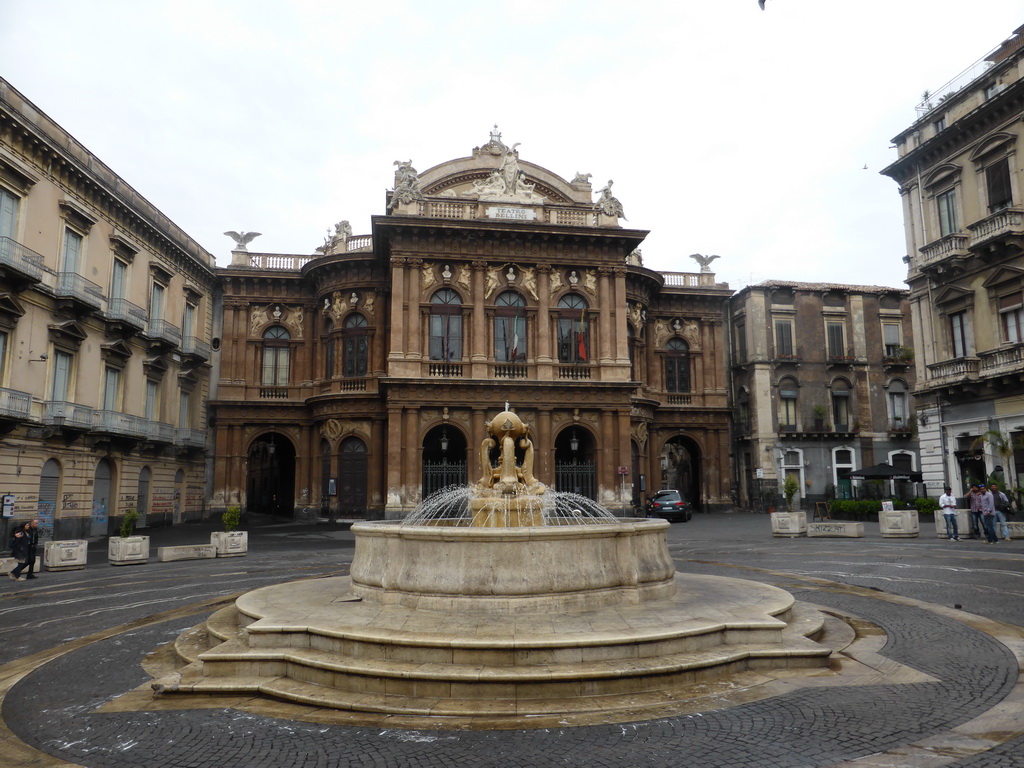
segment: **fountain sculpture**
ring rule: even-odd
[[[619,721],[655,716],[684,700],[695,683],[757,669],[825,666],[831,651],[811,639],[821,634],[825,618],[781,589],[752,581],[677,573],[667,547],[667,521],[617,518],[595,504],[548,489],[533,476],[533,445],[528,426],[507,406],[489,423],[479,451],[483,475],[474,486],[431,497],[405,521],[354,523],[356,546],[349,576],[292,582],[254,590],[180,637],[175,648],[186,665],[153,685],[166,693],[258,695],[374,717],[423,718],[414,725],[427,728],[459,717],[460,727],[540,727],[554,722]]]

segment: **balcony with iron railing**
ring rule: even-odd
[[[0,418],[11,420],[21,420],[28,419],[31,411],[32,395],[28,393],[10,389],[0,388]]]
[[[174,444],[186,448],[201,448],[205,447],[206,441],[206,430],[187,428],[179,428],[175,430]]]
[[[210,359],[211,353],[211,345],[196,336],[183,336],[181,343],[180,348],[183,355],[191,357],[205,361]]]
[[[93,428],[95,432],[114,436],[141,439],[148,439],[150,434],[150,422],[145,418],[112,410],[100,410],[95,411]]]
[[[165,320],[159,319],[150,319],[147,324],[145,335],[151,340],[165,343],[174,346],[179,346],[182,339],[181,330],[176,326]]]
[[[54,295],[58,298],[70,300],[88,307],[94,310],[99,310],[103,302],[103,293],[101,287],[75,272],[59,272],[56,276],[56,280],[54,288]]]
[[[1006,208],[992,214],[987,217],[967,226],[967,228],[971,233],[969,247],[972,251],[982,250],[991,244],[1009,237],[1017,237],[1024,236],[1024,210],[1013,208]]]
[[[42,423],[49,426],[81,430],[91,430],[94,425],[94,408],[67,401],[45,401],[43,410]]]
[[[36,283],[41,281],[44,269],[44,257],[8,237],[0,237],[0,265],[5,269],[14,273],[29,282]]]
[[[104,316],[108,321],[113,322],[123,323],[137,330],[145,329],[148,318],[146,310],[123,298],[113,298],[108,300],[107,310]]]

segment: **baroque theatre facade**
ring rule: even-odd
[[[530,427],[539,481],[595,499],[612,510],[627,511],[658,488],[679,488],[699,508],[711,510],[730,505],[729,422],[723,321],[729,286],[715,283],[709,260],[699,256],[700,272],[659,273],[643,267],[639,247],[648,232],[623,227],[623,208],[608,185],[595,192],[586,173],[569,180],[523,159],[495,133],[470,155],[418,172],[410,162],[396,162],[395,182],[383,213],[372,218],[372,234],[355,236],[345,221],[312,256],[250,252],[238,244],[230,267],[221,269],[223,336],[217,392],[210,405],[215,447],[212,508],[239,504],[251,511],[308,518],[402,518],[427,495],[449,485],[473,482],[483,474],[481,446],[486,421],[508,404]]]

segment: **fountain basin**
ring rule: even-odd
[[[496,528],[479,527],[407,526],[392,522],[357,523],[351,527],[357,543],[351,569],[351,594],[366,601],[425,610],[496,613],[500,614],[594,609],[668,599],[676,592],[675,567],[667,548],[668,523],[663,520],[631,519],[616,523]]]

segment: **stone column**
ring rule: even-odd
[[[473,261],[472,266],[472,333],[470,337],[472,370],[472,378],[483,379],[488,378],[487,363],[489,356],[486,322],[486,311],[485,282],[487,262],[483,261]],[[480,439],[484,437],[481,432]]]
[[[390,310],[390,344],[389,361],[403,360],[405,351],[405,324],[403,320],[406,302],[405,276],[406,268],[406,259],[394,256],[391,260],[392,273],[391,278],[392,292]]]
[[[610,364],[613,360],[613,339],[611,309],[611,295],[610,286],[611,270],[607,268],[598,269],[599,276],[598,285],[598,298],[600,350],[598,360],[601,365]]]
[[[403,468],[403,486],[406,490],[404,502],[406,514],[421,500],[422,488],[422,446],[419,434],[418,423],[418,408],[407,408],[404,413],[403,441],[401,449]]]
[[[402,515],[402,500],[401,491],[403,484],[402,463],[403,427],[401,407],[388,407],[387,418],[387,440],[385,448],[386,456],[384,463],[386,470],[386,492],[385,515],[386,519],[399,519]]]
[[[538,305],[536,322],[537,340],[536,361],[539,366],[544,366],[545,372],[543,376],[538,369],[538,379],[551,379],[551,371],[550,367],[553,361],[551,353],[550,283],[550,276],[552,269],[551,264],[537,264]]]
[[[405,359],[420,361],[423,357],[421,327],[420,288],[420,274],[423,263],[423,259],[409,259],[406,271],[407,284],[406,291],[406,302],[407,308],[404,329]],[[420,374],[419,368],[409,369],[415,376]]]
[[[627,466],[632,473],[624,476],[616,475],[619,482],[619,501],[622,508],[628,510],[631,506],[632,495],[631,490],[632,479],[635,473],[632,463],[630,416],[629,409],[622,409],[615,414],[616,421],[617,451],[617,465]]]
[[[468,448],[470,455],[474,458],[468,463],[467,478],[471,484],[485,476],[484,467],[480,465],[479,455],[483,440],[486,434],[486,426],[487,414],[484,408],[473,408],[471,418],[471,431]],[[474,467],[478,473],[473,475]]]
[[[616,364],[629,369],[629,338],[627,330],[628,318],[628,306],[626,288],[626,269],[622,267],[617,267],[612,270],[614,281],[614,297],[613,304],[615,320],[614,324],[615,334],[615,356]],[[628,380],[628,373],[624,378]]]
[[[368,507],[373,507],[379,510],[385,504],[389,478],[385,469],[389,466],[388,459],[387,421],[380,419],[374,419],[371,423],[371,441],[368,447],[367,498]],[[337,459],[338,470],[340,473],[340,455]]]
[[[539,460],[535,475],[543,484],[553,487],[554,483],[554,447],[552,433],[552,413],[550,409],[545,408],[538,411],[535,453]]]

